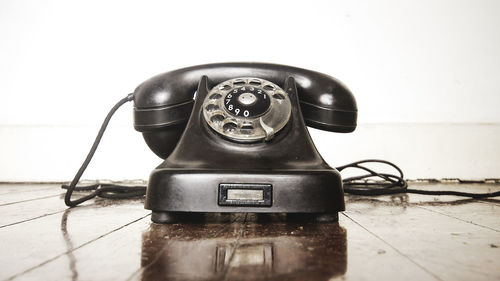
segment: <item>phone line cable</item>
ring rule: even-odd
[[[366,174],[344,178],[343,180],[344,192],[349,194],[369,196],[387,195],[391,194],[410,193],[428,195],[450,195],[474,198],[475,199],[500,196],[500,191],[484,193],[474,193],[453,191],[441,190],[430,190],[412,189],[408,188],[408,184],[404,177],[402,170],[396,165],[386,160],[374,159],[367,159],[365,160],[357,161],[349,164],[337,167],[335,168],[340,172],[349,168],[361,169],[369,173]],[[369,163],[376,163],[388,165],[395,169],[400,175],[377,172],[363,165]],[[382,180],[373,181],[373,178],[378,178]]]
[[[96,137],[92,146],[80,168],[69,185],[62,185],[62,189],[66,189],[65,200],[65,204],[70,207],[76,206],[84,202],[97,196],[110,199],[121,199],[137,197],[141,197],[145,194],[146,188],[145,186],[130,186],[111,184],[97,184],[85,186],[77,186],[80,179],[90,162],[97,149],[98,146],[109,123],[114,113],[124,104],[134,99],[134,95],[129,93],[126,97],[121,99],[118,103],[114,105],[105,118]],[[71,198],[74,191],[87,191],[89,190],[93,190],[93,192],[80,198],[73,200]]]

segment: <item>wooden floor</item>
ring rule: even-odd
[[[401,195],[372,197],[346,196],[347,210],[340,215],[339,223],[292,223],[283,221],[281,216],[273,216],[267,222],[252,214],[214,215],[207,218],[206,222],[168,225],[151,224],[149,211],[144,210],[142,200],[113,201],[98,199],[81,207],[67,209],[63,202],[61,189],[55,185],[11,185],[0,185],[0,280],[321,280],[500,280],[500,199],[473,200],[450,196]],[[500,185],[458,184],[413,184],[412,188],[460,190],[483,192],[500,189]]]

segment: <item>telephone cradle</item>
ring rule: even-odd
[[[256,63],[222,63],[190,67],[161,74],[150,79],[138,86],[134,92],[134,127],[143,134],[145,140],[152,151],[165,160],[150,175],[146,195],[145,208],[152,211],[152,221],[158,223],[170,223],[206,213],[230,213],[239,212],[262,213],[285,213],[289,216],[310,217],[318,221],[337,221],[339,212],[345,210],[341,175],[323,160],[314,145],[306,126],[337,132],[352,132],[356,126],[357,109],[355,99],[348,89],[337,80],[327,75],[312,71],[283,65]]]

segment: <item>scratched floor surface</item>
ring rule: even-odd
[[[57,185],[5,185],[0,185],[0,280],[496,280],[500,280],[500,199],[474,200],[451,196],[400,195],[372,197],[346,196],[347,210],[340,215],[339,223],[287,223],[280,214],[264,219],[253,214],[211,215],[204,222],[166,225],[151,224],[149,211],[143,209],[143,200],[114,201],[97,199],[81,207],[67,209],[63,203],[62,192]],[[413,188],[430,189],[443,189],[482,192],[500,190],[500,185],[460,184],[413,184]]]

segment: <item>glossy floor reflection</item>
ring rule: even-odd
[[[167,225],[151,224],[150,230],[143,233],[142,240],[142,263],[143,269],[140,279],[145,280],[215,280],[219,279],[234,280],[326,280],[345,273],[347,266],[347,231],[336,223],[288,223],[280,221],[260,222],[248,215],[230,215],[232,222],[227,222],[227,217],[223,218],[226,222],[214,222],[203,224],[187,224]]]
[[[63,203],[63,192],[55,185],[4,185],[1,191],[0,242],[0,280],[316,280],[498,280],[500,276],[498,261],[500,257],[500,202],[498,198],[475,200],[451,196],[436,197],[413,194],[370,197],[346,196],[346,211],[340,214],[338,223],[302,223],[287,221],[285,215],[259,216],[248,214],[210,215],[200,222],[165,225],[152,224],[150,211],[144,209],[142,200],[115,201],[98,198],[80,207],[68,209]],[[489,192],[500,189],[500,184],[450,184],[442,185],[413,183],[413,187],[420,189],[444,189],[474,192]]]

